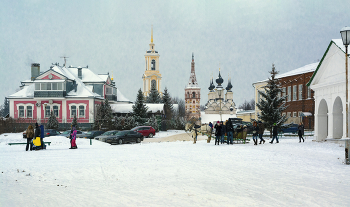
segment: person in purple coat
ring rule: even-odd
[[[77,149],[76,141],[76,137],[77,131],[75,127],[73,127],[72,131],[73,129],[73,131],[71,135],[71,148],[68,149]]]

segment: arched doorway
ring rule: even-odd
[[[342,138],[343,134],[343,109],[342,102],[339,96],[335,99],[333,107],[333,138]]]
[[[326,139],[328,135],[328,109],[326,101],[323,99],[322,99],[319,105],[317,118],[318,120],[318,141],[322,141]]]

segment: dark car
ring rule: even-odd
[[[60,132],[54,129],[45,129],[44,131],[44,135],[45,137],[54,136],[60,135]]]
[[[77,138],[83,138],[92,139],[104,133],[104,131],[91,131],[81,134],[77,135]]]
[[[154,128],[151,126],[137,126],[139,127],[135,127],[132,129],[130,130],[135,131],[140,133],[145,137],[147,137],[152,138],[155,134],[156,133]]]
[[[68,131],[65,131],[58,135],[56,136],[66,136],[64,137],[69,138],[71,133],[71,130],[66,130]],[[78,130],[77,131],[77,136],[79,134],[83,134],[83,132]]]
[[[105,142],[106,141],[106,137],[107,138],[115,135],[119,132],[115,130],[111,131],[109,131],[105,132],[99,136],[95,137],[95,139],[101,141]]]
[[[282,126],[280,130],[280,132],[287,133],[292,133],[294,134],[298,132],[298,124],[286,124]]]
[[[118,132],[115,136],[112,136],[106,139],[106,142],[112,144],[120,144],[132,142],[140,143],[143,139],[144,136],[142,134],[132,130],[124,130],[126,131],[122,131]]]

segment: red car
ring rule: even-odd
[[[132,129],[130,130],[135,131],[140,133],[145,137],[147,137],[152,138],[155,134],[156,133],[154,128],[150,126],[137,126],[139,127],[135,127]]]

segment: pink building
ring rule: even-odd
[[[21,90],[7,97],[9,99],[10,117],[17,119],[22,119],[26,122],[31,122],[36,121],[39,123],[45,123],[49,117],[52,110],[60,123],[71,123],[75,115],[80,123],[85,123],[89,125],[94,122],[96,107],[98,105],[107,98],[112,103],[122,102],[131,103],[118,90],[115,85],[109,74],[98,75],[91,71],[88,67],[67,67],[56,64],[52,65],[49,70],[40,73],[40,64],[33,63],[31,69],[31,80],[21,81]]]

